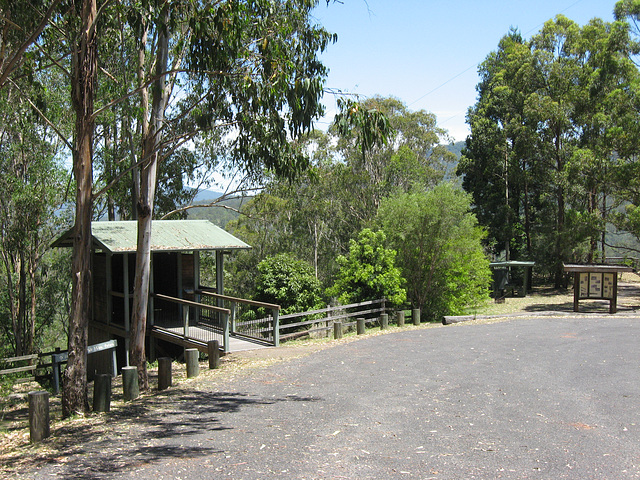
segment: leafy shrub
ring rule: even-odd
[[[470,211],[470,196],[449,183],[444,183],[427,192],[400,195],[383,201],[378,212],[378,220],[388,234],[390,243],[398,252],[398,263],[409,285],[409,298],[412,304],[423,309],[423,317],[438,321],[443,315],[458,314],[486,300],[491,276],[489,261],[484,252],[482,241],[487,233],[479,226],[476,217]]]
[[[290,253],[283,253],[262,260],[257,266],[259,273],[256,284],[255,300],[280,305],[282,314],[294,313],[323,308],[320,283],[316,278],[312,267],[307,263],[297,259]]]
[[[392,304],[398,305],[406,301],[406,292],[403,287],[404,280],[395,264],[396,251],[385,247],[386,236],[383,231],[374,232],[370,229],[364,229],[359,233],[357,241],[351,239],[349,256],[340,256],[336,259],[340,267],[334,285],[327,290],[327,294],[337,298],[341,303],[345,304],[385,298]]]

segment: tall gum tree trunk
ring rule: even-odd
[[[156,80],[153,85],[152,90],[153,97],[151,111],[151,117],[146,134],[143,139],[142,152],[143,163],[140,179],[140,198],[137,206],[138,220],[137,253],[136,258],[135,281],[131,330],[130,358],[133,364],[137,366],[140,388],[148,391],[148,378],[146,364],[145,342],[149,293],[152,220],[157,179],[157,170],[159,158],[161,131],[164,121],[164,112],[166,107],[168,94],[166,87],[166,74],[168,63],[168,34],[167,30],[168,16],[168,5],[165,4],[160,18],[157,25],[158,33],[158,43],[156,53]]]
[[[73,243],[72,274],[72,297],[71,316],[69,325],[68,364],[65,370],[62,403],[63,416],[68,416],[76,412],[88,412],[86,364],[88,336],[88,323],[90,312],[91,271],[90,267],[91,249],[92,185],[92,149],[94,125],[93,118],[93,103],[97,65],[97,50],[96,35],[94,23],[97,15],[96,0],[82,0],[81,10],[82,28],[73,53],[72,64],[72,104],[76,116],[73,158],[73,170],[76,183],[76,207]]]

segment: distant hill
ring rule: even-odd
[[[238,211],[243,203],[248,202],[251,197],[245,197],[234,199],[226,200],[212,206],[192,208],[188,212],[188,218],[192,220],[208,220],[221,228],[225,228],[228,222],[237,219],[239,215]],[[218,193],[215,197],[203,197],[203,200],[196,197],[197,201],[194,201],[194,205],[204,205],[209,204],[222,195]]]
[[[202,202],[209,201],[209,202],[218,198],[222,195],[222,192],[204,189],[199,191],[195,197],[193,202]]]
[[[447,149],[451,152],[455,154],[459,159],[461,155],[461,151],[465,146],[465,141],[460,141],[458,142],[452,143],[447,146]]]
[[[450,162],[445,165],[445,180],[452,180],[456,178],[456,173],[458,162],[461,156],[461,151],[465,145],[465,141],[458,142],[452,143],[446,146],[448,151],[452,152],[456,157],[456,161]]]

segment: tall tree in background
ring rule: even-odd
[[[607,199],[607,188],[616,167],[613,162],[615,132],[621,128],[612,105],[627,95],[625,88],[635,69],[629,68],[630,44],[627,29],[621,22],[606,23],[596,18],[582,28],[562,15],[544,25],[542,31],[526,43],[516,31],[501,39],[498,50],[489,55],[482,65],[478,102],[470,109],[468,117],[472,132],[458,171],[464,175],[464,188],[473,194],[476,211],[481,223],[488,226],[497,251],[505,251],[508,258],[532,257],[552,275],[556,286],[563,284],[563,261],[595,260],[597,241],[603,242],[607,213],[611,206]]]

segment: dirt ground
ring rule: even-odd
[[[135,435],[130,426],[136,423],[127,421],[134,417],[138,418],[151,409],[170,408],[171,401],[176,401],[187,392],[195,390],[205,385],[209,388],[224,384],[256,369],[303,356],[346,342],[357,341],[356,335],[347,335],[342,340],[320,339],[293,342],[277,348],[267,348],[230,354],[221,359],[221,368],[209,371],[207,362],[201,362],[200,375],[193,379],[187,379],[184,364],[173,363],[173,386],[159,396],[157,390],[157,369],[150,368],[151,391],[132,402],[124,403],[122,396],[121,377],[115,377],[112,388],[111,412],[61,419],[60,396],[52,396],[50,402],[51,430],[50,438],[38,444],[29,444],[27,392],[42,389],[37,383],[17,385],[11,394],[0,398],[0,478],[23,478],[20,472],[28,471],[54,459],[62,461],[77,448],[79,438],[97,438],[115,429],[125,434]],[[478,316],[474,322],[497,322],[514,316],[541,313],[556,315],[573,314],[573,290],[561,291],[538,287],[527,297],[509,297],[501,304],[490,303],[473,313]],[[625,273],[619,283],[618,314],[627,315],[640,311],[640,276]],[[581,314],[608,314],[608,302],[600,301],[582,302],[580,306]],[[392,327],[387,330],[371,329],[366,335],[381,335],[398,331],[398,327]],[[406,325],[403,329],[443,328],[440,324],[424,324],[420,326]],[[92,397],[92,384],[88,392],[90,401]]]

